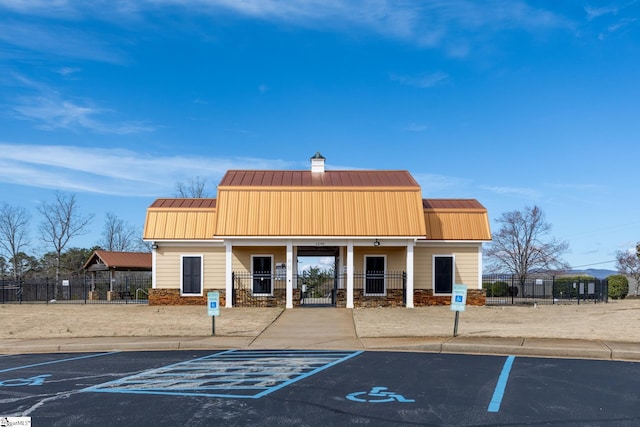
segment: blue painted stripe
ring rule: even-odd
[[[501,404],[510,373],[511,368],[516,357],[512,355],[507,357],[495,388],[493,396],[491,400],[488,408],[488,412],[499,412]]]
[[[44,362],[28,365],[21,366],[0,370],[0,373],[3,373],[18,370],[47,365],[52,364],[85,359],[96,357],[105,356],[119,353],[119,351],[113,351],[115,352],[101,353],[82,356],[63,359],[56,360]]]
[[[358,351],[347,355],[347,356],[315,369],[302,375],[296,377],[280,384],[254,396],[255,400],[266,395],[283,388],[293,383],[306,378],[331,367],[343,362],[360,354],[364,351]]]

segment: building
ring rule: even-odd
[[[301,305],[320,304],[340,307],[401,306],[409,307],[450,303],[452,284],[460,283],[468,286],[468,304],[483,305],[482,276],[482,243],[491,240],[487,211],[478,201],[470,199],[422,199],[421,188],[409,172],[390,170],[325,170],[325,160],[318,152],[311,160],[311,169],[306,171],[229,170],[221,180],[215,199],[158,199],[147,210],[144,239],[152,243],[153,285],[149,295],[149,304],[204,304],[209,291],[219,291],[221,303],[228,307],[243,305],[296,307]],[[297,273],[297,258],[310,255],[334,257],[335,262],[334,275],[325,288],[323,284],[305,282],[305,276]]]

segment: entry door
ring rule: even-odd
[[[373,294],[384,295],[385,293],[384,272],[385,274],[385,260],[384,256],[366,256],[365,261],[366,278],[365,283],[365,294],[369,295]]]
[[[253,294],[265,294],[272,295],[272,256],[252,256],[253,282]]]

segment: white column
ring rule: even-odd
[[[152,289],[156,289],[157,285],[157,250],[156,248],[152,248]],[[94,276],[95,278],[95,274],[94,272]],[[154,244],[155,246],[155,241]]]
[[[288,309],[293,308],[293,243],[289,240],[286,247],[286,308]]]
[[[414,303],[413,299],[414,293],[414,242],[410,241],[407,245],[406,264],[406,308],[414,308]]]
[[[354,297],[354,252],[353,241],[349,240],[347,243],[347,293],[346,308],[354,308],[354,303],[353,301]]]
[[[477,271],[478,277],[477,289],[482,289],[482,284],[483,264],[483,259],[482,244],[480,244],[478,248],[478,273]]]
[[[232,250],[233,246],[231,242],[225,242],[226,255],[225,262],[226,293],[225,304],[225,308],[231,308],[233,301],[233,275]]]

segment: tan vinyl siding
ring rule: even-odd
[[[266,247],[262,246],[256,247],[242,247],[234,246],[233,250],[232,269],[235,272],[251,272],[252,269],[251,260],[252,255],[256,255],[273,256],[273,273],[275,273],[275,264],[280,263],[286,263],[286,247]]]
[[[365,256],[386,256],[386,272],[402,272],[406,271],[406,247],[354,247],[354,272],[365,272]]]
[[[479,281],[478,263],[480,247],[471,245],[465,246],[419,246],[414,249],[414,289],[433,289],[432,277],[433,269],[433,255],[453,255],[455,258],[455,283],[467,285],[469,289],[477,289]]]
[[[180,264],[182,255],[203,255],[203,281],[205,289],[225,289],[226,284],[225,279],[225,250],[223,247],[215,248],[201,246],[203,247],[175,248],[159,248],[156,252],[156,287],[160,289],[180,289],[180,274],[181,268]]]

